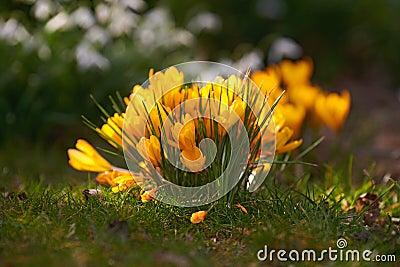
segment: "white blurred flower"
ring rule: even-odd
[[[37,0],[33,7],[33,11],[34,15],[37,19],[42,21],[47,19],[55,10],[55,7],[53,2],[52,1],[44,0]]]
[[[135,37],[137,37],[142,45],[149,50],[153,50],[159,47],[164,47],[168,48],[175,47],[180,45],[184,45],[189,46],[193,41],[193,35],[189,32],[183,29],[176,28],[172,18],[169,12],[162,8],[155,8],[146,14],[138,27],[137,31],[135,33]]]
[[[71,16],[70,16],[74,24],[78,25],[83,28],[86,29],[90,28],[94,23],[95,25],[95,18],[92,12],[89,8],[85,7],[80,7],[72,13]]]
[[[262,51],[258,50],[259,49],[254,49],[254,50],[248,53],[243,55],[239,60],[235,61],[232,60],[228,58],[226,58],[219,60],[220,63],[228,65],[233,67],[234,68],[239,70],[244,73],[250,68],[250,70],[262,69],[263,65],[263,59],[264,55],[263,55]]]
[[[7,22],[3,23],[5,22],[0,21],[0,39],[6,40],[8,42],[13,45],[27,41],[31,36],[24,26],[18,22],[18,21],[13,18],[10,18]]]
[[[103,46],[108,42],[109,42],[111,38],[108,32],[101,27],[95,25],[91,27],[90,27],[85,34],[84,38],[90,42],[91,43],[98,43],[102,45]]]
[[[145,1],[141,0],[123,0],[121,1],[125,6],[137,11],[141,11],[145,9],[147,5]]]
[[[100,4],[96,6],[95,11],[96,17],[99,22],[103,24],[107,23],[109,19],[111,13],[110,9],[107,5],[103,4]]]
[[[46,44],[42,44],[38,49],[37,53],[39,58],[43,61],[50,59],[50,58],[52,55],[51,50]]]
[[[278,38],[273,42],[269,51],[268,58],[268,62],[273,63],[278,63],[284,58],[296,59],[301,57],[303,51],[300,45],[296,43],[293,39],[289,38]]]
[[[263,60],[264,56],[261,50],[256,49],[244,55],[243,56],[243,57],[233,64],[233,67],[245,73],[249,67],[252,71],[253,70],[261,69],[263,66]]]
[[[80,70],[86,70],[94,67],[98,68],[103,71],[108,69],[110,67],[110,63],[108,59],[96,51],[90,44],[86,42],[81,42],[77,47],[75,51],[75,56]]]
[[[207,32],[211,32],[215,33],[220,31],[222,27],[222,22],[220,17],[216,14],[209,12],[204,12],[198,14],[191,19],[187,25],[189,30],[194,33],[199,33],[203,31]]]
[[[138,19],[138,15],[134,13],[125,6],[121,4],[117,3],[113,5],[112,4],[111,10],[110,17],[109,15],[110,22],[108,28],[111,34],[112,35],[116,37],[126,34],[129,35],[134,28],[136,27]]]
[[[69,15],[66,12],[62,11],[59,13],[47,22],[45,26],[45,29],[50,32],[53,32],[61,30],[65,30],[72,26],[72,22]]]

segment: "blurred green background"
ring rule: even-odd
[[[347,81],[376,75],[378,81],[381,74],[385,84],[376,94],[383,94],[395,97],[400,80],[400,2],[395,0],[337,0],[333,1],[307,0],[281,0],[193,1],[164,0],[156,1],[128,0],[111,0],[107,1],[87,0],[76,1],[62,0],[9,0],[0,2],[0,147],[18,147],[21,143],[41,144],[45,147],[57,146],[64,155],[66,146],[72,146],[76,138],[94,135],[81,123],[82,113],[96,123],[101,123],[98,110],[88,95],[92,94],[101,103],[108,107],[108,97],[117,91],[126,96],[133,85],[145,81],[149,68],[159,70],[168,66],[190,60],[208,60],[224,62],[238,67],[249,66],[260,69],[270,62],[278,61],[282,56],[296,58],[309,55],[314,61],[316,67],[314,79],[328,90],[340,90],[344,88],[336,88],[339,79]],[[4,161],[7,155],[3,155],[0,159]]]

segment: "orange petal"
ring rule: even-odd
[[[190,220],[193,224],[197,224],[204,221],[204,220],[208,213],[206,212],[208,211],[200,211],[193,213],[191,216]]]
[[[245,207],[244,208],[241,204],[237,203],[236,205],[235,203],[235,207],[239,208],[241,211],[247,214],[248,214],[248,212]]]

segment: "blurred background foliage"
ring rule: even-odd
[[[74,139],[86,133],[79,117],[83,114],[100,124],[99,112],[88,95],[93,94],[97,100],[107,106],[109,96],[117,91],[126,96],[133,85],[144,81],[150,67],[160,70],[170,65],[190,60],[208,60],[224,62],[242,68],[246,67],[261,68],[283,56],[294,57],[309,56],[314,60],[316,67],[314,78],[323,84],[328,84],[341,75],[358,75],[373,67],[383,70],[390,76],[391,89],[399,86],[400,78],[397,73],[400,68],[400,2],[395,0],[339,0],[331,1],[309,0],[246,0],[226,1],[163,0],[157,1],[127,0],[110,0],[106,1],[90,0],[71,1],[67,0],[9,0],[0,2],[0,144],[19,139],[71,145]],[[286,40],[297,49],[297,53],[285,55],[281,40]]]

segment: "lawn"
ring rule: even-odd
[[[374,182],[373,170],[354,170],[351,157],[335,168],[328,166],[277,166],[273,176],[268,176],[266,185],[254,194],[240,194],[237,200],[246,209],[247,213],[233,205],[227,206],[217,202],[202,223],[192,224],[189,219],[191,214],[201,208],[178,208],[155,202],[141,203],[137,189],[115,194],[109,188],[95,183],[93,177],[69,170],[64,157],[50,149],[44,152],[43,148],[35,148],[25,160],[20,159],[18,168],[7,161],[1,172],[0,266],[222,266],[282,266],[289,262],[278,261],[275,253],[272,262],[269,257],[264,261],[258,261],[257,253],[267,245],[268,251],[283,249],[287,251],[312,249],[319,253],[330,248],[337,249],[337,239],[344,238],[347,243],[346,249],[359,251],[372,250],[371,259],[379,255],[395,255],[397,261],[400,254],[399,225],[400,210],[397,203],[400,185],[389,178],[379,183]],[[316,261],[305,261],[291,262],[293,266],[376,266],[376,262],[338,260],[330,261],[327,253],[322,261],[318,261],[318,253]],[[41,156],[52,163],[46,174],[39,168],[29,167],[33,171],[27,172],[30,160]],[[349,185],[349,177],[363,173],[358,185]],[[102,194],[90,195],[86,189],[100,189]],[[2,155],[13,155],[14,151],[8,149],[2,151]],[[384,266],[397,266],[392,262],[387,262]],[[364,192],[369,194],[359,198]]]

